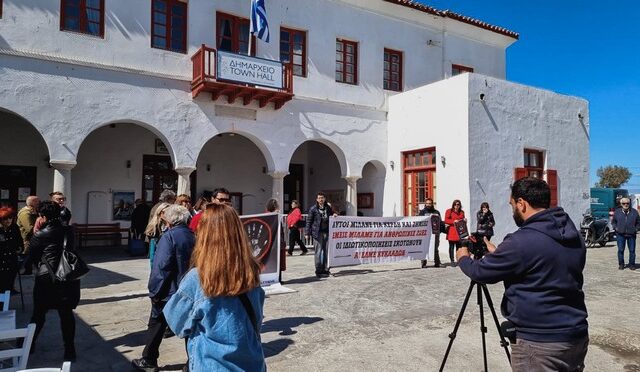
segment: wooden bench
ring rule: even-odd
[[[85,246],[87,241],[92,240],[110,240],[114,246],[120,246],[123,238],[123,233],[127,233],[124,238],[127,240],[127,245],[130,238],[130,231],[126,228],[121,228],[119,223],[91,224],[74,224],[73,225],[75,237],[78,244],[78,248]]]

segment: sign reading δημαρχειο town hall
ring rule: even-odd
[[[243,55],[219,51],[217,53],[217,79],[239,82],[281,89],[283,88],[283,67],[282,62],[250,57]]]

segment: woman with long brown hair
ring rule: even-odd
[[[164,312],[168,325],[181,338],[188,338],[189,370],[195,371],[216,370],[232,370],[261,371],[266,370],[260,336],[260,331],[265,294],[260,285],[260,268],[253,256],[246,232],[235,210],[230,206],[222,204],[212,204],[207,207],[199,224],[196,244],[191,259],[193,268],[184,277],[176,294],[172,297],[164,308]]]

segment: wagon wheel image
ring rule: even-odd
[[[256,258],[262,267],[264,267],[263,263],[269,252],[269,248],[272,244],[272,239],[271,228],[267,223],[260,219],[255,218],[244,221],[244,225],[248,235],[254,257]]]

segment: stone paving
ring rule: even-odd
[[[297,292],[271,296],[266,299],[262,338],[269,371],[434,371],[438,369],[469,282],[459,269],[451,267],[419,269],[419,262],[339,268],[332,269],[333,277],[317,280],[313,274],[313,255],[299,256],[297,252],[287,260],[288,269],[283,275],[285,285]],[[130,371],[130,360],[139,357],[143,347],[149,304],[145,289],[149,270],[148,260],[127,257],[119,247],[90,248],[84,252],[93,269],[82,281],[82,299],[77,311],[77,359],[72,371]],[[589,249],[585,274],[585,289],[589,314],[591,342],[586,362],[588,371],[640,371],[640,291],[640,271],[617,270],[616,247],[611,246]],[[445,370],[456,371],[482,371],[482,352],[479,325],[479,311],[472,296]],[[57,313],[50,312],[44,330],[29,364],[30,368],[61,365],[63,351]],[[162,341],[160,362],[163,371],[180,370],[185,360],[184,342],[174,337]],[[489,331],[487,337],[489,370],[508,371],[508,364],[489,313],[484,311]],[[24,277],[23,282],[26,304],[25,312],[20,309],[19,296],[13,296],[11,307],[17,309],[19,326],[25,325],[30,318],[32,278]],[[502,285],[491,285],[489,289],[498,308],[503,291]]]

